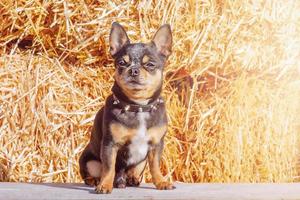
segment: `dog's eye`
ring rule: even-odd
[[[128,64],[124,61],[126,60],[121,59],[123,60],[119,60],[118,63],[118,65],[123,66],[127,65]]]
[[[149,61],[146,65],[147,68],[151,68],[151,69],[155,67],[156,66],[152,63],[150,62]]]

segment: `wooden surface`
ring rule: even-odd
[[[91,200],[108,199],[186,199],[184,200],[192,199],[215,200],[234,200],[257,199],[262,199],[266,200],[271,199],[288,199],[292,200],[300,199],[300,183],[294,184],[190,184],[176,183],[176,189],[169,191],[161,191],[154,189],[153,184],[143,184],[137,188],[128,187],[125,189],[114,189],[112,194],[97,194],[94,192],[94,188],[86,186],[82,184],[50,184],[44,183],[40,184],[30,183],[4,183],[0,183],[0,200],[9,200],[16,199],[27,200],[60,199],[87,199]]]

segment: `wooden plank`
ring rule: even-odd
[[[50,199],[48,200],[59,199],[57,200],[73,199],[82,200],[87,199],[91,200],[108,199],[184,199],[227,200],[243,200],[258,199],[271,200],[280,199],[293,200],[300,199],[300,183],[286,184],[190,184],[176,183],[176,189],[169,191],[160,191],[155,189],[152,184],[142,184],[139,188],[128,187],[125,189],[114,189],[112,194],[96,194],[93,188],[80,184],[70,184],[36,183],[8,183],[4,182],[0,184],[0,200],[14,200],[18,199],[27,200],[45,200]]]

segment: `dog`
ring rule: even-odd
[[[114,84],[112,88],[112,94],[106,99],[105,104],[96,114],[90,140],[80,157],[79,161],[81,177],[87,185],[96,186],[95,192],[103,194],[111,193],[113,188],[124,188],[127,186],[139,186],[141,181],[146,164],[148,161],[153,183],[158,190],[167,190],[175,188],[171,182],[165,181],[160,170],[160,160],[164,144],[164,139],[167,129],[167,118],[164,100],[160,95],[162,90],[163,76],[163,70],[167,59],[171,53],[172,43],[172,35],[170,25],[166,24],[161,26],[157,31],[150,43],[131,43],[123,27],[115,21],[112,25],[109,38],[110,48],[110,54],[114,60],[115,66]]]

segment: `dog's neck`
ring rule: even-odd
[[[115,82],[112,88],[112,91],[116,98],[128,104],[145,105],[151,104],[153,102],[157,100],[160,96],[161,91],[162,89],[161,87],[155,92],[154,93],[150,98],[142,100],[134,100],[127,97],[122,90],[119,85]]]

